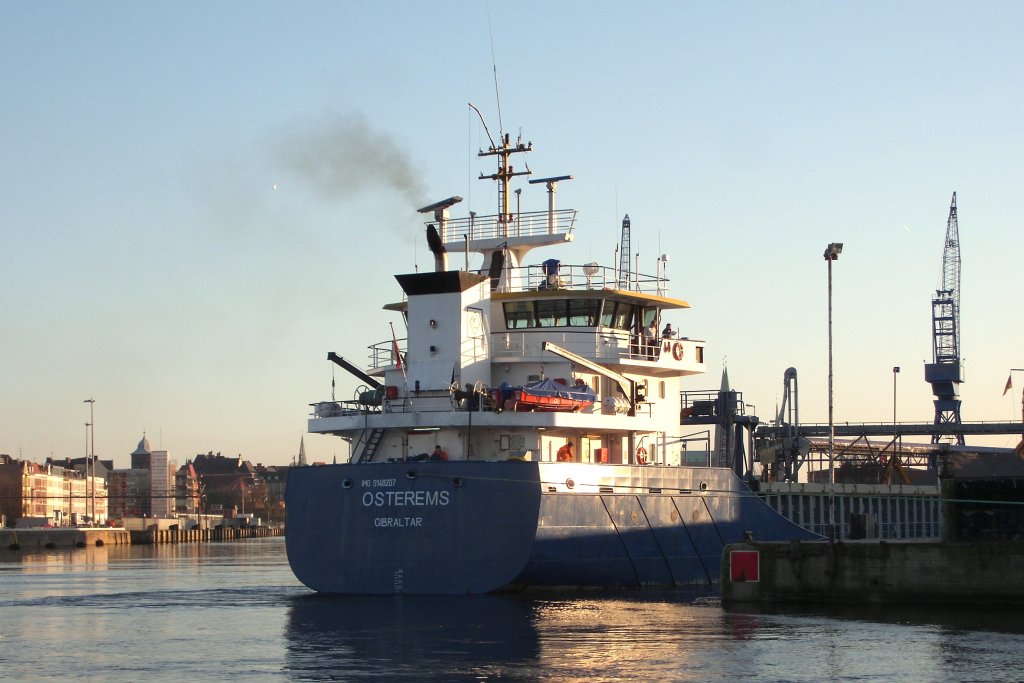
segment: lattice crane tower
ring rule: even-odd
[[[630,220],[627,213],[622,222],[620,247],[619,252],[618,275],[617,273],[618,287],[621,290],[629,290],[631,278],[631,257]]]
[[[933,362],[925,365],[925,380],[932,385],[935,410],[934,425],[957,425],[961,424],[959,385],[963,380],[963,366],[960,354],[960,296],[961,264],[958,231],[956,196],[954,191],[949,212],[943,257],[941,284],[932,301]],[[953,439],[957,445],[964,445],[964,436],[951,428],[947,431],[934,433],[932,443]]]

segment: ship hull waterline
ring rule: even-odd
[[[288,562],[299,581],[317,592],[335,594],[471,594],[529,588],[650,588],[717,586],[723,546],[749,538],[760,540],[816,540],[820,537],[788,521],[749,491],[731,470],[724,468],[590,465],[520,461],[453,461],[364,463],[291,468],[286,491]],[[593,475],[602,469],[620,475],[615,486],[598,485]]]

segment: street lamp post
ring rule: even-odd
[[[828,297],[828,415],[829,437],[828,447],[829,451],[829,534],[830,542],[835,542],[834,463],[834,432],[833,399],[833,343],[832,320],[832,263],[837,259],[843,248],[843,244],[834,242],[827,245],[824,255],[827,265]]]
[[[87,501],[87,508],[91,506],[91,511],[89,514],[91,525],[95,525],[95,487],[94,483],[95,469],[95,441],[94,408],[95,400],[92,398],[82,401],[90,404],[90,421],[87,427],[91,428],[91,445],[86,460],[87,494],[89,497]],[[92,469],[92,474],[90,477],[90,462]]]
[[[900,366],[894,366],[893,371],[893,449],[894,455],[898,455],[897,450],[897,380],[897,376],[900,371]]]
[[[84,450],[86,461],[86,472],[85,470],[86,478],[87,492],[88,494],[89,468],[89,441],[91,422],[87,422],[84,424],[85,428],[85,446]],[[70,516],[72,503],[71,502],[71,495],[69,492],[69,514]],[[84,503],[86,510],[86,515],[88,512],[88,499]]]

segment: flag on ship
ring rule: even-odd
[[[400,349],[395,334],[394,329],[392,324],[391,328],[393,340],[392,354],[395,365],[397,369],[402,369],[403,365]]]
[[[1003,396],[1005,396],[1012,388],[1012,372],[1011,374],[1008,378],[1004,389]]]

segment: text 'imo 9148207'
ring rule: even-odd
[[[364,382],[352,400],[316,402],[308,427],[311,433],[338,435],[350,444],[351,459],[345,464],[291,468],[286,490],[288,559],[296,576],[311,589],[331,593],[478,593],[525,586],[598,587],[675,587],[717,584],[724,544],[752,535],[761,540],[818,538],[777,514],[747,489],[729,468],[688,461],[680,427],[682,381],[704,371],[704,342],[674,333],[667,316],[690,307],[686,301],[668,296],[666,278],[630,272],[628,253],[614,269],[592,263],[569,265],[552,258],[531,266],[523,260],[532,249],[569,244],[575,237],[575,211],[555,208],[556,187],[570,175],[529,181],[547,187],[547,210],[531,212],[510,209],[511,181],[530,172],[513,170],[512,156],[529,152],[533,145],[503,134],[478,155],[497,158],[497,173],[480,177],[497,181],[499,205],[496,215],[451,218],[455,196],[420,209],[429,216],[427,239],[435,260],[434,272],[395,275],[405,295],[401,303],[384,306],[401,315],[408,337],[391,336],[372,347],[366,370],[332,353],[328,357]],[[479,270],[449,270],[449,249],[481,255]]]

